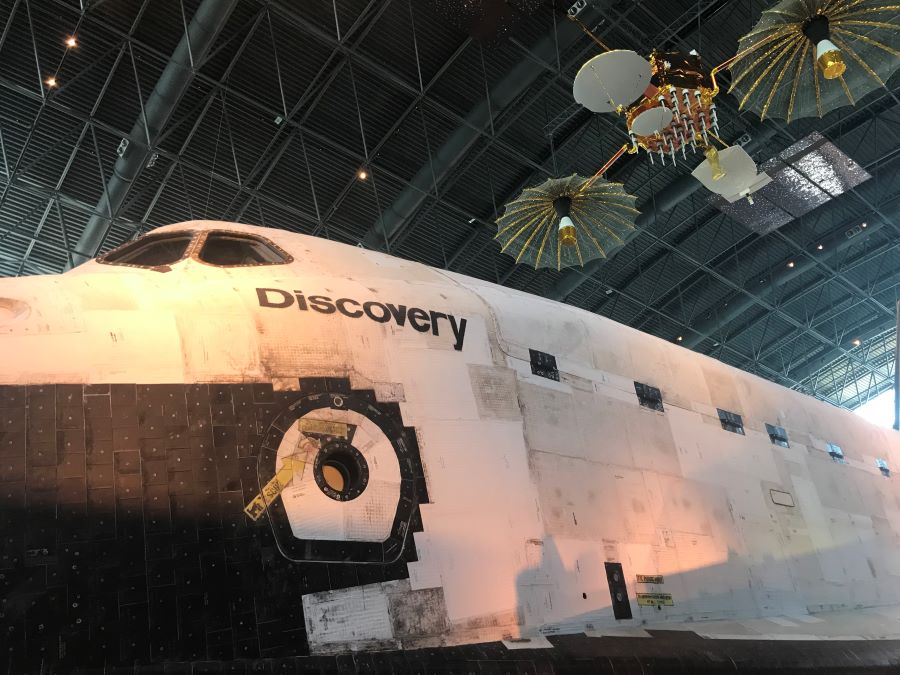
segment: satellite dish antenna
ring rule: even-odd
[[[751,194],[770,182],[771,178],[766,173],[758,173],[756,164],[746,151],[740,146],[731,146],[717,152],[713,151],[713,157],[706,160],[694,169],[692,175],[704,185],[709,191],[723,196],[728,202],[734,202]]]
[[[640,97],[651,84],[651,64],[633,50],[613,50],[598,55],[587,61],[580,69],[574,80],[573,93],[575,101],[593,112],[600,113],[614,112],[620,106],[628,105]]]
[[[658,133],[661,133],[672,123],[674,115],[671,109],[664,107],[653,107],[638,114],[633,120],[631,124],[630,131],[637,136],[651,136]]]

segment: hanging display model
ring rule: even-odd
[[[677,152],[686,158],[686,149],[709,146],[709,133],[718,133],[719,124],[714,99],[718,91],[710,75],[703,71],[700,56],[695,52],[687,53],[654,51],[648,60],[630,50],[611,50],[591,58],[582,66],[575,78],[573,92],[575,100],[593,112],[602,113],[614,112],[624,116],[631,143],[629,150],[633,155],[642,149],[648,153],[652,162],[655,154],[665,164],[667,155],[674,164]]]
[[[761,118],[770,117],[790,120],[811,116],[822,116],[839,107],[850,105],[887,82],[900,66],[898,43],[900,36],[900,4],[874,0],[785,0],[764,11],[755,27],[740,39],[738,53],[727,62],[732,74],[731,91],[738,97],[740,107],[755,111]]]
[[[638,213],[634,206],[636,197],[625,192],[621,184],[609,182],[601,178],[599,172],[589,179],[575,174],[564,178],[551,178],[537,186],[524,189],[516,199],[506,205],[504,214],[497,221],[498,231],[495,237],[502,244],[502,250],[514,256],[517,263],[525,263],[537,268],[547,267],[555,269],[584,264],[592,259],[605,258],[610,250],[623,244],[630,231],[634,230],[634,219]]]
[[[497,240],[519,261],[538,267],[566,267],[606,256],[611,247],[623,244],[626,231],[633,228],[635,198],[600,177],[624,153],[646,152],[652,162],[687,158],[687,149],[700,150],[705,158],[691,174],[708,189],[731,202],[746,198],[771,181],[742,147],[728,145],[719,138],[719,122],[715,99],[719,92],[716,74],[729,67],[732,77],[730,90],[738,93],[741,105],[764,117],[793,118],[822,114],[855,101],[885,83],[900,66],[900,50],[895,49],[900,22],[900,5],[873,0],[785,0],[762,12],[759,23],[740,40],[739,50],[733,57],[706,72],[697,52],[653,50],[647,59],[632,50],[611,50],[577,18],[585,3],[579,1],[567,13],[604,51],[588,60],[578,71],[573,84],[573,96],[578,103],[595,113],[615,113],[623,117],[630,140],[592,177],[551,178],[539,186],[525,189],[498,220]]]

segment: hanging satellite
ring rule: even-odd
[[[709,75],[703,71],[699,55],[694,52],[689,53],[653,51],[648,61],[633,51],[614,50],[595,56],[584,64],[576,76],[573,89],[574,99],[595,113],[615,112],[624,115],[631,142],[630,153],[637,153],[639,149],[645,150],[652,160],[657,154],[664,164],[667,154],[674,164],[676,151],[685,158],[688,145],[696,151],[697,146],[704,147],[709,144],[708,134],[718,132],[718,122],[714,98],[718,91]]]
[[[537,268],[547,267],[559,270],[564,267],[583,265],[590,260],[606,257],[611,250],[625,243],[628,232],[634,229],[634,219],[639,212],[634,208],[635,197],[625,192],[621,184],[609,182],[599,177],[611,162],[589,179],[575,174],[565,178],[552,178],[537,186],[524,189],[518,198],[507,204],[503,216],[498,219],[498,231],[495,237],[503,245],[501,250],[514,256],[517,263],[525,263]]]
[[[602,113],[615,112],[624,116],[630,139],[600,172],[607,168],[626,151],[635,154],[644,149],[653,163],[656,154],[665,165],[666,154],[675,164],[677,151],[685,158],[688,144],[695,153],[699,146],[707,158],[694,170],[693,175],[712,192],[722,195],[731,203],[745,196],[752,204],[752,194],[771,180],[766,174],[759,174],[751,157],[741,147],[727,147],[719,153],[712,143],[711,138],[725,145],[718,136],[718,121],[714,99],[719,91],[715,78],[716,72],[730,63],[732,59],[707,73],[703,69],[700,57],[694,50],[688,53],[654,50],[647,61],[634,51],[609,49],[578,18],[581,6],[578,2],[567,13],[604,52],[588,60],[577,73],[573,86],[573,94],[576,101],[593,112]]]
[[[843,105],[853,105],[856,100],[885,84],[900,66],[900,52],[897,48],[900,28],[900,5],[879,0],[784,0],[763,12],[756,26],[740,40],[738,54],[723,65],[731,64],[732,78],[731,90],[737,93],[741,107],[755,111],[761,118],[770,117],[790,120],[810,116],[821,116]]]
[[[751,205],[753,201],[752,194],[773,180],[765,173],[757,173],[757,167],[750,155],[739,146],[732,146],[719,150],[709,145],[704,151],[707,159],[694,169],[692,175],[710,191],[723,196],[730,203],[746,197]]]

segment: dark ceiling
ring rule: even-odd
[[[758,164],[817,130],[871,174],[870,180],[762,237],[711,206],[705,189],[677,190],[700,158],[665,166],[627,155],[607,174],[637,196],[639,208],[656,214],[630,243],[599,268],[559,273],[514,265],[493,240],[493,220],[523,187],[575,171],[590,176],[626,139],[621,118],[591,114],[573,102],[570,85],[579,66],[599,49],[557,6],[534,0],[305,0],[301,2],[242,0],[5,0],[0,15],[0,276],[54,273],[160,225],[196,218],[244,221],[356,243],[563,301],[717,357],[727,363],[852,409],[893,383],[894,307],[900,281],[900,105],[896,82],[824,118],[762,124],[724,93],[717,98],[723,137],[733,143],[746,134]],[[591,0],[584,15],[605,43],[646,53],[651,46],[697,49],[709,67],[730,57],[768,3],[751,0]],[[183,40],[186,25],[207,10],[221,22],[199,26],[189,53],[195,72],[182,68],[177,97],[151,94]],[[110,193],[117,160],[134,171]],[[78,48],[66,49],[65,39],[76,33]],[[121,139],[131,137],[120,161]]]

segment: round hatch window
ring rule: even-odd
[[[337,501],[350,501],[360,496],[367,486],[369,478],[369,470],[365,459],[359,451],[344,439],[334,439],[325,443],[316,456],[314,464],[314,476],[317,484],[324,494]]]

